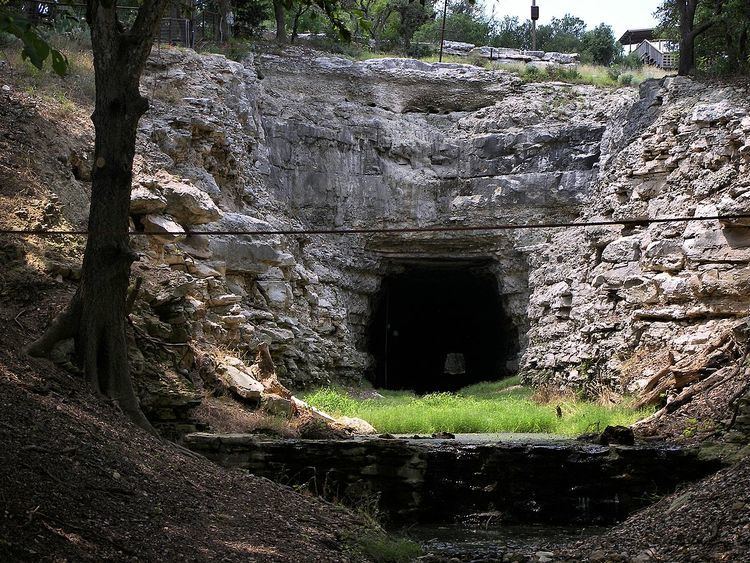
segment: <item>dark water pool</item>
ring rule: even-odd
[[[426,555],[432,555],[441,560],[456,559],[462,561],[485,562],[507,560],[509,555],[522,553],[533,554],[539,552],[554,552],[557,546],[604,533],[608,528],[591,526],[585,527],[539,525],[504,525],[496,521],[497,516],[491,513],[474,515],[453,525],[416,526],[403,528],[399,533],[421,545]]]

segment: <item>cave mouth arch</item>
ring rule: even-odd
[[[504,310],[497,277],[491,270],[492,262],[442,261],[421,260],[393,265],[393,273],[384,276],[379,292],[372,301],[372,316],[368,331],[368,348],[376,362],[369,378],[376,387],[387,389],[409,389],[421,394],[442,391],[454,391],[477,382],[498,380],[513,374],[507,366],[513,364],[518,352],[518,331]]]

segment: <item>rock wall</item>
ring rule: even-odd
[[[706,214],[742,210],[747,189],[747,99],[738,88],[715,89],[681,79],[647,83],[640,92],[555,83],[525,84],[512,74],[468,66],[393,59],[355,62],[293,48],[283,54],[261,54],[236,64],[223,58],[166,50],[153,57],[143,88],[154,95],[153,109],[142,122],[133,205],[133,228],[165,233],[185,230],[185,235],[161,235],[142,248],[164,278],[147,292],[142,316],[164,339],[192,339],[237,355],[252,354],[260,342],[269,342],[282,381],[297,387],[337,380],[358,381],[374,367],[367,346],[368,325],[383,277],[411,261],[481,259],[496,276],[504,308],[519,333],[518,356],[508,361],[535,382],[553,378],[578,387],[592,381],[618,384],[623,363],[640,348],[672,346],[677,354],[687,353],[744,312],[747,225],[717,221],[621,227],[418,233],[199,236],[200,231],[429,227]]]
[[[469,444],[451,440],[418,440],[370,439],[313,441],[309,440],[265,441],[246,435],[221,435],[196,433],[186,437],[187,447],[226,467],[243,469],[285,484],[303,487],[330,500],[375,510],[389,523],[399,525],[429,522],[453,522],[470,514],[494,514],[503,522],[568,525],[577,524],[606,524],[623,520],[632,512],[648,504],[651,497],[672,492],[679,484],[700,478],[720,468],[720,462],[700,458],[696,450],[647,446],[599,446],[571,442],[547,443],[493,443]]]
[[[524,357],[524,372],[539,380],[550,378],[575,386],[600,383],[629,385],[633,391],[660,368],[702,351],[714,335],[729,330],[747,313],[750,248],[750,222],[714,219],[702,221],[657,223],[619,227],[569,229],[553,236],[548,244],[538,246],[532,257],[529,346]],[[611,157],[602,165],[591,202],[582,215],[582,220],[645,219],[668,217],[713,217],[747,213],[750,209],[745,203],[750,185],[750,122],[747,92],[742,88],[708,86],[680,78],[670,78],[642,86],[642,101],[620,116],[620,125],[606,135]]]

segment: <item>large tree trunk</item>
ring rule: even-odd
[[[695,21],[696,13],[700,0],[677,0],[679,14],[680,28],[680,57],[678,69],[678,74],[682,76],[688,75],[694,72],[695,68],[695,43],[696,37],[705,32],[715,24],[714,19],[704,22],[698,26],[695,25]],[[715,16],[721,14],[724,4],[724,0],[714,0],[714,8]]]
[[[695,66],[695,48],[694,21],[698,0],[678,0],[680,27],[679,61],[678,74],[681,76],[685,76],[691,73]]]
[[[282,0],[273,0],[274,14],[276,25],[276,41],[279,43],[286,43],[287,40],[286,33],[285,8]]]
[[[126,32],[117,20],[116,9],[113,4],[106,7],[97,0],[90,0],[87,9],[87,19],[91,28],[96,88],[95,110],[92,117],[95,128],[95,150],[87,244],[84,256],[80,286],[68,307],[52,324],[46,334],[28,349],[32,355],[47,355],[56,341],[71,337],[75,339],[76,354],[87,381],[94,391],[111,399],[136,423],[149,430],[153,430],[141,411],[130,379],[125,328],[126,320],[126,299],[130,267],[136,256],[130,249],[128,231],[132,171],[138,121],[148,108],[148,101],[139,94],[139,83],[166,1],[162,0],[145,0],[131,29]]]

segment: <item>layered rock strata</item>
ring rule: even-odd
[[[558,83],[525,84],[513,74],[457,64],[431,64],[399,59],[354,62],[304,50],[255,55],[238,64],[222,58],[165,50],[152,58],[144,89],[154,94],[153,109],[141,124],[132,214],[134,228],[152,231],[149,267],[163,273],[146,298],[150,308],[141,312],[154,333],[171,340],[190,339],[251,357],[261,342],[268,343],[282,383],[295,386],[360,380],[375,369],[368,333],[383,279],[410,263],[473,261],[496,276],[498,295],[518,337],[506,364],[534,382],[553,380],[575,388],[595,384],[619,386],[627,361],[640,351],[670,352],[674,361],[697,350],[714,332],[726,329],[747,310],[750,220],[726,220],[552,229],[278,235],[261,235],[259,231],[422,228],[723,215],[749,212],[750,121],[746,91],[737,87],[715,88],[675,77],[618,90]],[[252,235],[200,236],[203,231],[250,231]]]

